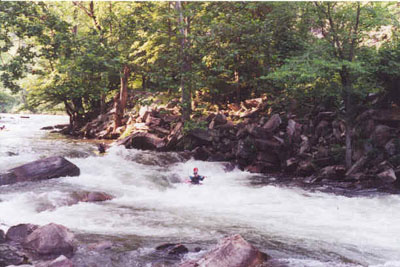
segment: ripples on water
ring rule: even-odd
[[[68,117],[56,116],[31,115],[29,119],[23,119],[16,115],[0,115],[0,125],[5,124],[7,130],[0,132],[0,172],[27,162],[48,156],[59,155],[66,157],[81,168],[80,177],[67,177],[34,183],[25,183],[0,187],[0,228],[6,229],[12,225],[27,222],[41,224],[52,222],[62,224],[73,230],[84,244],[101,240],[112,240],[117,244],[114,250],[98,253],[93,251],[89,253],[82,246],[75,257],[76,261],[84,265],[101,262],[101,266],[141,266],[157,260],[153,248],[162,242],[183,242],[189,246],[208,248],[226,234],[239,233],[262,250],[291,266],[400,266],[400,197],[396,195],[378,195],[367,197],[347,197],[324,193],[311,193],[301,189],[272,186],[250,186],[251,174],[237,170],[226,172],[223,164],[190,160],[184,160],[178,153],[159,153],[125,149],[121,147],[112,147],[106,155],[98,156],[93,152],[97,149],[94,143],[69,139],[38,130],[44,126],[66,123]],[[68,206],[69,193],[80,190],[104,191],[115,196],[113,200],[102,203],[84,203]],[[182,182],[190,175],[193,167],[198,167],[201,174],[207,176],[202,186],[193,186]],[[188,257],[196,257],[195,252]]]

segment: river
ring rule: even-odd
[[[298,188],[253,184],[254,175],[238,170],[226,171],[223,163],[206,162],[184,159],[176,153],[164,153],[148,152],[114,146],[103,156],[95,155],[96,145],[90,141],[70,139],[39,129],[44,126],[69,122],[67,116],[32,115],[28,118],[22,118],[18,115],[0,114],[0,125],[6,125],[6,129],[0,132],[0,172],[43,157],[57,155],[64,156],[80,168],[82,174],[78,177],[66,177],[33,183],[23,183],[0,187],[0,229],[6,230],[10,226],[21,223],[33,223],[42,225],[52,222],[64,225],[75,233],[82,245],[109,239],[117,245],[112,249],[102,252],[91,251],[84,246],[78,250],[74,259],[80,266],[147,266],[159,260],[154,252],[155,246],[167,242],[182,242],[190,248],[197,246],[207,250],[221,238],[229,234],[238,233],[262,251],[291,266],[400,266],[400,195],[377,194],[350,197],[320,192],[311,192]],[[113,200],[101,203],[81,203],[70,206],[66,205],[68,193],[80,190],[99,191],[106,192],[115,196]],[[198,167],[201,174],[207,177],[202,186],[193,186],[182,182],[191,172],[194,167]],[[197,257],[199,253],[188,253],[187,258]],[[170,259],[170,266],[177,265],[176,259]],[[168,260],[162,259],[166,265]]]

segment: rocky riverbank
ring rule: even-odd
[[[62,225],[52,223],[42,226],[31,224],[21,224],[10,227],[6,233],[0,229],[0,267],[13,266],[60,267],[87,266],[88,263],[82,257],[88,250],[92,255],[88,258],[92,259],[94,254],[103,252],[107,250],[123,249],[120,244],[109,241],[101,241],[96,243],[86,244],[81,243],[74,233]],[[286,266],[283,261],[277,259],[273,259],[268,255],[262,252],[244,239],[239,234],[224,237],[214,246],[209,249],[205,252],[198,246],[191,250],[183,244],[162,244],[149,251],[149,257],[154,259],[146,263],[153,267],[164,266],[179,266],[183,267],[200,266],[213,266],[217,267],[234,266],[244,266],[248,267],[263,266]],[[125,262],[130,262],[130,259],[126,259]],[[190,257],[186,256],[191,253]]]
[[[301,116],[286,112],[274,113],[268,105],[266,98],[257,98],[244,101],[239,105],[230,103],[227,109],[198,116],[184,126],[180,118],[179,109],[174,104],[142,106],[136,111],[128,112],[124,119],[124,126],[113,129],[113,109],[87,124],[78,132],[73,133],[85,138],[117,139],[117,143],[128,148],[163,151],[188,151],[195,159],[211,161],[230,161],[248,172],[277,175],[283,183],[289,181],[304,186],[318,186],[325,185],[348,190],[376,189],[386,191],[397,192],[399,188],[400,162],[400,109],[367,109],[356,120],[353,134],[353,165],[349,170],[344,167],[345,141],[345,124],[336,113],[317,106],[308,114]],[[69,132],[64,127],[63,132]]]

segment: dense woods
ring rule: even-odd
[[[260,97],[265,100],[267,117],[275,113],[296,114],[299,120],[318,109],[334,112],[337,119],[343,122],[345,138],[343,145],[346,149],[344,164],[348,170],[352,165],[355,145],[353,138],[357,135],[356,117],[372,107],[390,108],[400,103],[400,47],[399,34],[400,8],[399,3],[373,2],[185,2],[3,2],[0,6],[1,86],[0,96],[1,110],[6,111],[5,105],[11,106],[17,95],[22,103],[20,108],[36,112],[63,108],[70,117],[71,130],[79,130],[92,120],[112,110],[113,134],[127,122],[126,113],[143,105],[166,104],[177,108],[187,130],[201,126],[200,118],[222,110],[230,110],[243,101]]]

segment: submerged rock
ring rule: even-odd
[[[79,202],[100,202],[109,200],[113,199],[113,196],[103,192],[89,192],[83,191],[85,192],[75,192],[71,194],[72,199],[70,205],[75,204]]]
[[[31,181],[36,181],[67,176],[79,176],[80,170],[77,166],[72,163],[64,158],[59,156],[54,156],[56,157],[51,157],[34,161],[12,169],[3,174],[0,174],[0,185],[13,184],[13,183]]]
[[[156,247],[156,248],[157,251],[161,251],[166,253],[169,255],[178,255],[185,254],[189,252],[188,248],[182,244],[176,244],[166,243],[168,244],[163,244]]]
[[[40,130],[52,130],[55,128],[52,126],[47,126],[40,128]]]
[[[92,250],[102,250],[111,249],[113,246],[114,245],[113,242],[109,241],[100,241],[100,242],[89,244],[88,248]]]
[[[245,240],[239,235],[235,235],[227,237],[221,240],[216,247],[207,253],[203,255],[200,259],[191,261],[187,261],[181,264],[180,267],[193,267],[197,266],[218,267],[253,267],[258,266],[262,264],[267,260],[268,260],[269,256],[261,252]]]
[[[65,227],[61,225],[51,223],[44,226],[40,227],[27,236],[23,246],[39,256],[54,255],[72,255],[75,249],[75,242],[74,234]]]

